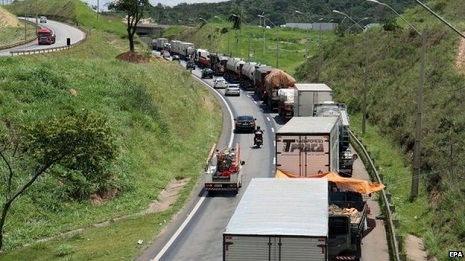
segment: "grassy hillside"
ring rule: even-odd
[[[457,56],[464,51],[459,51],[460,36],[420,6],[405,13],[405,19],[413,24],[421,33],[425,29],[427,33],[426,52],[426,70],[423,98],[421,163],[422,163],[420,195],[416,200],[410,201],[410,193],[413,151],[415,140],[415,128],[420,71],[421,37],[402,20],[398,18],[396,22],[398,28],[394,30],[386,30],[380,26],[367,32],[353,35],[345,34],[325,47],[322,75],[321,80],[333,88],[337,99],[348,104],[352,114],[361,112],[364,81],[365,77],[365,59],[368,59],[367,81],[368,91],[367,116],[369,123],[377,126],[377,131],[383,139],[389,140],[404,156],[401,162],[389,165],[382,165],[389,154],[380,148],[371,146],[375,155],[381,159],[380,164],[389,191],[394,195],[393,203],[396,207],[395,217],[400,221],[399,233],[403,234],[410,233],[423,237],[429,252],[445,261],[445,250],[454,249],[464,249],[465,224],[464,220],[465,208],[461,202],[465,199],[463,191],[465,174],[462,160],[465,156],[464,135],[465,118],[463,113],[464,87],[465,78],[462,69],[456,67]],[[459,14],[465,13],[465,8],[460,1],[438,1],[429,1],[427,5],[460,30],[465,30],[465,25]],[[312,57],[304,66],[298,69],[297,78],[313,81],[317,78],[313,69],[318,65],[318,57]],[[354,123],[353,128],[360,132],[360,125]]]
[[[120,136],[124,148],[120,162],[115,168],[118,172],[127,174],[125,196],[99,206],[88,203],[65,204],[62,209],[49,212],[32,200],[32,196],[21,199],[15,218],[31,215],[12,224],[7,238],[9,246],[4,260],[131,260],[139,250],[134,243],[139,239],[148,242],[179,207],[186,194],[170,209],[164,212],[112,223],[110,227],[96,229],[62,240],[36,244],[18,249],[13,248],[70,229],[85,226],[99,220],[112,220],[117,216],[140,211],[157,195],[170,178],[195,177],[200,167],[194,158],[202,157],[210,142],[216,138],[220,126],[214,101],[200,88],[188,89],[188,94],[200,99],[185,99],[192,102],[186,112],[198,110],[196,115],[185,116],[183,110],[175,111],[177,103],[168,97],[182,97],[190,83],[184,70],[179,71],[180,79],[171,79],[166,71],[179,69],[175,65],[164,62],[129,66],[113,58],[128,48],[124,39],[124,28],[116,21],[101,21],[81,3],[69,2],[75,4],[75,11],[65,15],[78,18],[80,24],[88,28],[97,28],[86,44],[69,52],[52,55],[1,60],[0,73],[12,82],[22,70],[37,77],[31,79],[35,86],[49,86],[38,75],[46,73],[64,84],[45,95],[51,104],[85,106],[108,114]],[[421,44],[420,38],[402,19],[397,19],[398,30],[373,29],[364,34],[322,34],[322,44],[320,49],[318,34],[283,30],[279,32],[282,46],[279,53],[279,66],[294,74],[299,81],[315,81],[322,60],[320,80],[335,89],[335,99],[349,105],[352,129],[366,142],[382,173],[388,189],[393,195],[393,203],[396,207],[395,216],[400,222],[398,232],[402,235],[413,234],[424,238],[429,254],[445,261],[445,250],[465,249],[464,240],[465,231],[463,199],[463,171],[464,145],[463,88],[464,76],[455,66],[459,42],[458,35],[419,6],[402,15],[418,29],[427,29],[426,80],[424,95],[422,141],[422,171],[420,194],[416,200],[410,201],[411,169]],[[276,41],[279,31],[273,29],[266,31],[266,55],[262,51],[262,33],[260,29],[244,28],[236,44],[236,32],[221,33],[223,28],[230,28],[230,24],[216,20],[201,27],[185,28],[173,28],[165,32],[165,36],[174,36],[212,50],[228,51],[246,58],[248,53],[253,53],[252,59],[272,65],[276,64]],[[465,29],[462,17],[465,10],[460,0],[427,2],[429,6],[461,30]],[[364,61],[368,56],[368,117],[369,125],[365,134],[360,133],[361,111],[364,77]],[[36,99],[41,93],[11,93],[1,89],[16,105],[0,106],[2,110]],[[191,165],[183,165],[175,160],[184,150],[197,149],[197,153],[187,160]],[[209,130],[209,138],[198,131],[188,132],[183,122]],[[58,8],[64,15],[65,7],[47,8],[60,1],[47,0],[45,7],[50,16]],[[160,137],[164,131],[174,140],[175,150],[168,149],[164,140]],[[78,92],[77,99],[66,96],[67,88],[75,88]],[[307,45],[309,49],[306,62],[300,67]],[[44,106],[39,109],[45,115],[52,112]],[[127,91],[129,85],[139,91]],[[193,116],[204,121],[192,121]],[[81,92],[87,102],[81,101]],[[108,238],[117,238],[109,244]],[[163,93],[169,89],[174,93]],[[8,98],[0,102],[10,102]]]
[[[189,73],[178,64],[152,58],[149,63],[133,64],[115,59],[118,55],[128,50],[128,42],[124,38],[124,24],[105,20],[101,16],[99,26],[103,30],[93,30],[85,43],[68,51],[34,56],[0,58],[0,113],[2,122],[6,120],[14,124],[29,124],[35,121],[75,110],[85,109],[105,116],[117,134],[120,153],[117,161],[110,167],[119,183],[117,196],[109,200],[105,198],[89,201],[63,201],[60,196],[65,188],[51,176],[45,176],[14,204],[6,220],[3,260],[60,260],[64,257],[74,260],[115,260],[104,250],[111,241],[111,253],[125,261],[134,258],[139,250],[133,247],[139,239],[149,242],[163,227],[165,220],[178,211],[196,183],[203,167],[201,159],[206,158],[212,143],[216,142],[222,126],[221,113],[217,102],[206,89],[192,79]],[[138,218],[134,215],[145,211],[158,197],[161,191],[173,180],[184,180],[188,183],[182,191],[178,201],[173,203],[172,208],[162,212],[153,213]],[[59,14],[78,21],[80,25],[90,29],[93,25],[93,11],[83,9],[81,1],[42,1],[45,9],[59,2],[65,6]],[[108,220],[111,226],[75,236],[66,241],[62,240],[33,244],[37,240],[55,236],[64,232],[87,227]],[[144,46],[137,45],[138,53],[148,53]],[[70,89],[76,90],[76,97],[68,93]],[[40,12],[49,16],[51,8]],[[5,165],[0,165],[0,174],[5,172]],[[130,219],[118,220],[128,214]],[[85,245],[92,242],[87,251]],[[2,123],[1,132],[6,131]]]

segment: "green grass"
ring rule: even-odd
[[[34,194],[21,198],[8,220],[7,250],[2,257],[8,260],[49,260],[131,260],[163,227],[161,220],[169,220],[184,203],[196,181],[201,168],[197,158],[204,158],[212,141],[216,140],[221,125],[215,101],[199,87],[192,84],[186,70],[179,70],[180,79],[169,77],[178,69],[175,64],[163,62],[146,65],[128,65],[113,58],[127,48],[123,26],[115,17],[108,21],[97,20],[96,15],[78,4],[76,8],[81,25],[89,29],[96,28],[86,43],[67,52],[35,57],[2,59],[0,69],[1,88],[12,88],[13,93],[0,88],[0,115],[13,115],[21,120],[29,120],[52,113],[47,106],[85,106],[108,115],[119,134],[122,151],[120,161],[112,168],[122,175],[125,192],[118,198],[98,206],[88,203],[61,204],[50,199],[46,201],[34,200]],[[336,100],[348,104],[351,116],[351,127],[366,144],[382,173],[396,210],[393,216],[401,222],[397,230],[399,235],[413,234],[423,238],[430,253],[444,261],[444,249],[464,249],[465,229],[464,215],[463,164],[459,159],[464,157],[463,110],[462,75],[457,74],[453,65],[456,52],[457,40],[443,24],[429,23],[428,41],[422,151],[423,168],[419,194],[415,201],[410,201],[411,171],[415,102],[418,79],[420,38],[408,31],[396,32],[370,31],[367,38],[357,35],[345,35],[339,39],[332,33],[284,29],[279,31],[279,67],[293,74],[300,81],[314,81],[319,57],[323,58],[320,80],[333,88]],[[278,29],[266,30],[266,49],[263,55],[263,29],[243,26],[236,45],[236,32],[230,29],[231,23],[208,23],[201,28],[172,27],[163,36],[173,36],[213,51],[232,52],[234,56],[246,57],[249,52],[253,60],[276,66]],[[39,243],[33,242],[75,228],[86,227],[96,222],[138,212],[146,206],[172,178],[191,178],[190,182],[173,208],[165,212],[113,222],[110,227],[88,230],[76,236]],[[360,134],[361,95],[364,80],[363,65],[367,52],[369,60],[368,125],[366,134]],[[450,18],[461,18],[462,4],[434,0],[436,8],[450,12]],[[56,11],[74,18],[74,13],[68,8],[54,6],[56,1],[43,0],[47,10],[43,13],[54,15]],[[428,14],[418,12],[419,8],[406,14],[407,19],[419,23],[427,20]],[[455,127],[439,132],[438,125],[444,118],[453,122]],[[108,245],[108,238],[119,235],[129,235],[121,240],[125,243]],[[66,97],[67,88],[75,88],[78,92],[79,101]],[[53,90],[38,76],[45,73],[54,80]],[[41,92],[28,92],[18,86],[38,86]],[[159,138],[160,132],[174,138],[169,150],[166,139]],[[43,185],[36,187],[36,191],[54,184],[46,179]],[[177,160],[183,151],[187,151],[185,164]],[[187,114],[175,108],[188,105]],[[53,211],[46,212],[42,206],[54,206]],[[143,246],[136,245],[139,239],[145,240]],[[195,113],[209,107],[204,115]],[[228,28],[228,33],[221,34],[222,28]],[[147,52],[143,47],[138,46],[140,52]],[[459,21],[455,25],[463,27],[463,22]],[[20,247],[27,243],[32,246]],[[21,79],[17,87],[13,85]]]
[[[17,43],[20,43],[27,40],[28,41],[37,39],[36,38],[36,30],[34,26],[28,23],[20,22],[20,26],[16,27],[13,27],[1,28],[0,33],[0,47]]]
[[[321,51],[321,47],[327,42],[333,41],[337,36],[332,32],[307,31],[298,29],[286,28],[276,28],[266,29],[245,25],[239,30],[235,30],[231,29],[231,23],[218,23],[212,22],[186,29],[186,27],[178,27],[171,28],[163,32],[163,37],[173,38],[175,34],[179,38],[193,42],[196,47],[207,49],[212,52],[222,52],[235,57],[240,57],[246,60],[267,64],[285,70],[293,75],[297,67],[302,65],[305,57],[315,56]]]
[[[84,202],[63,202],[53,195],[60,192],[57,181],[46,175],[14,203],[6,221],[4,244],[2,260],[128,260],[134,258],[157,234],[184,204],[198,180],[203,166],[199,158],[206,158],[212,143],[216,142],[221,130],[222,120],[218,102],[204,87],[192,80],[191,75],[177,63],[157,60],[144,64],[132,64],[114,59],[117,55],[128,50],[128,43],[124,36],[124,23],[112,25],[116,20],[101,22],[98,28],[93,30],[85,43],[68,51],[34,56],[0,58],[0,115],[16,123],[24,124],[69,110],[77,110],[83,108],[106,115],[117,136],[121,153],[110,169],[118,180],[119,190],[117,197],[100,203]],[[158,196],[160,192],[172,179],[186,179],[190,180],[177,202],[168,211],[140,216],[134,215],[146,209]],[[82,228],[90,228],[78,235],[42,242],[38,240],[53,238],[62,233]],[[93,224],[110,220],[111,225],[103,228],[92,228]],[[82,11],[81,17],[95,18],[92,11]],[[145,47],[139,44],[136,48],[140,53],[150,53]],[[86,20],[79,23],[83,26],[93,26],[92,21]],[[78,92],[75,97],[68,94],[68,89],[74,89]],[[141,245],[136,244],[139,239],[145,242]],[[128,215],[129,219],[117,220]]]

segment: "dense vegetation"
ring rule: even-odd
[[[200,17],[208,20],[216,16],[229,17],[232,13],[241,14],[244,22],[249,24],[258,25],[260,21],[258,15],[265,15],[276,25],[292,22],[307,22],[316,21],[322,17],[324,22],[335,21],[340,21],[344,18],[332,12],[332,10],[338,10],[346,13],[352,17],[357,21],[365,17],[375,18],[374,21],[384,21],[396,16],[385,8],[369,3],[365,0],[355,0],[351,1],[335,0],[331,1],[319,0],[315,1],[299,0],[292,1],[280,0],[263,0],[259,1],[251,0],[234,0],[217,3],[180,4],[173,7],[168,7],[161,4],[156,5],[151,13],[151,17],[153,17],[156,22],[164,24],[192,24],[191,19],[196,20]],[[416,5],[413,1],[405,1],[387,0],[382,2],[388,4],[400,12],[406,8]],[[306,14],[303,16],[295,13],[296,10]]]
[[[395,173],[385,173],[388,188],[395,196],[393,200],[400,221],[400,231],[424,236],[428,251],[441,259],[447,249],[464,249],[465,229],[464,215],[465,209],[463,205],[465,180],[464,163],[461,159],[465,158],[464,134],[465,118],[461,112],[464,110],[464,68],[456,66],[457,55],[463,51],[458,51],[460,36],[421,7],[417,7],[404,14],[407,21],[410,21],[421,33],[425,29],[427,34],[426,49],[426,72],[423,98],[421,164],[421,179],[429,205],[422,209],[418,209],[419,200],[410,202],[409,194],[400,192],[402,187],[409,187],[411,177],[400,176]],[[348,104],[352,112],[361,112],[364,80],[367,75],[368,91],[367,115],[368,121],[378,127],[378,133],[392,142],[405,156],[402,163],[411,167],[413,150],[415,142],[415,126],[420,72],[421,36],[400,18],[391,26],[374,28],[366,32],[353,35],[345,34],[324,48],[321,80],[333,87],[339,100]],[[445,1],[440,0],[428,2],[428,6],[456,26],[463,30],[464,26],[459,14],[464,12],[465,8],[460,1]],[[313,68],[319,66],[318,55],[307,60],[306,64],[298,69],[296,78],[307,81],[313,81],[317,78]],[[417,225],[425,220],[429,220],[423,225]],[[367,74],[364,71],[367,58]]]

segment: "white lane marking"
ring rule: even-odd
[[[206,194],[206,192],[204,192],[201,197],[201,198],[195,206],[193,210],[188,214],[188,216],[175,233],[170,239],[167,243],[154,259],[151,260],[156,261],[157,261],[161,258],[176,239],[181,233],[182,231],[193,217],[200,207],[203,202],[204,202]]]
[[[205,190],[200,199],[192,211],[190,212],[188,217],[182,224],[165,245],[162,249],[153,260],[154,261],[158,261],[165,253],[177,238],[182,232],[192,218],[196,213],[205,199],[206,194]],[[222,100],[229,112],[231,120],[231,126],[234,127],[234,117],[231,109],[229,105],[226,101],[223,96],[219,95],[218,95]],[[229,140],[228,147],[231,147],[233,142],[233,133],[231,132]],[[202,81],[202,83],[210,88],[212,88],[211,86],[206,83],[207,82]]]

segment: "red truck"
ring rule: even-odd
[[[53,30],[46,28],[41,28],[38,32],[38,44],[41,45],[49,45],[54,44],[56,40],[56,36]]]

